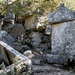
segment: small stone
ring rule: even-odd
[[[41,42],[42,41],[41,36],[43,35],[38,32],[33,32],[30,34],[31,42],[32,47],[33,46],[38,46]]]
[[[36,23],[35,15],[32,15],[27,18],[25,18],[25,25],[24,25],[26,29],[26,30],[35,29],[36,26],[35,21]],[[26,16],[27,16],[27,15],[26,14]]]
[[[35,55],[33,55],[31,50],[28,50],[23,53],[23,54],[29,58],[31,58]]]
[[[47,25],[46,27],[45,34],[50,35],[51,33],[51,25]]]
[[[21,48],[23,52],[29,49],[30,48],[26,45],[22,45]]]
[[[6,31],[16,40],[16,37],[17,39],[19,35],[21,40],[22,35],[24,35],[25,33],[24,26],[23,28],[22,24],[11,24],[4,29]]]
[[[41,65],[41,59],[32,59],[32,63],[35,65]]]
[[[32,54],[32,51],[30,50],[28,50],[24,52],[25,55]]]

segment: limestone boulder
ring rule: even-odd
[[[69,22],[61,23],[56,25],[56,24],[52,26],[53,30],[52,28],[52,36],[51,41],[52,39],[51,43],[52,47],[51,45],[52,51],[52,53],[57,54],[65,54],[63,55],[67,54],[71,55],[75,55],[75,38],[74,40],[75,36],[75,21],[71,21]]]
[[[43,63],[41,59],[32,59],[33,66],[34,65],[42,65]]]
[[[9,34],[5,31],[0,31],[0,39],[7,44],[11,46],[13,45],[14,41],[14,39],[9,35],[11,34]]]
[[[23,52],[29,49],[30,49],[27,45],[23,45],[22,44],[21,49]]]
[[[42,34],[38,32],[32,32],[30,35],[30,36],[32,39],[32,41],[41,42],[41,38]]]
[[[23,52],[25,49],[24,50],[21,48],[22,44],[17,42],[14,42],[13,47],[15,49],[21,53],[23,53]]]
[[[29,17],[25,19],[25,25],[24,25],[26,29],[26,30],[35,29],[36,28],[36,24],[34,23],[36,23],[36,19],[34,15],[33,15],[29,16]]]
[[[31,50],[28,50],[24,52],[24,56],[25,54],[26,56],[33,53],[32,52]]]
[[[62,63],[60,62],[64,63],[66,60],[67,59],[73,59],[73,56],[75,56],[75,39],[74,41],[75,35],[75,11],[71,11],[66,7],[65,7],[63,3],[59,5],[61,6],[56,10],[57,11],[53,13],[49,13],[48,16],[48,21],[51,25],[52,26],[52,30],[51,33],[52,31],[51,36],[51,55],[47,55],[47,58],[49,62],[54,63]]]
[[[23,53],[23,54],[29,58],[31,58],[35,56],[33,55],[31,50],[28,50]]]
[[[19,37],[21,38],[21,36],[25,34],[25,30],[23,26],[21,25],[23,24],[12,24],[8,26],[3,30],[5,30],[15,39]]]
[[[48,34],[44,35],[43,34],[42,41],[42,42],[46,43],[50,43],[50,35],[46,35]]]
[[[39,45],[42,40],[41,39],[42,34],[41,34],[38,32],[33,32],[30,34],[31,42],[32,46],[36,46]]]

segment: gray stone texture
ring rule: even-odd
[[[48,49],[48,48],[47,44],[42,44],[38,45],[35,49],[41,51],[47,51]]]
[[[56,64],[65,64],[69,58],[72,62],[73,59],[75,59],[75,57],[67,55],[57,55],[51,54],[48,54],[44,55],[44,60],[45,58],[46,62]]]
[[[62,54],[67,55],[65,54],[71,55],[75,55],[75,39],[74,41],[75,35],[75,21],[71,21],[75,19],[74,12],[75,11],[71,12],[68,8],[65,7],[63,3],[61,4],[60,5],[60,6],[54,14],[53,12],[53,16],[50,17],[49,15],[49,24],[50,23],[55,23],[57,24],[53,24],[52,27],[52,34],[51,41],[52,39],[51,45],[52,51],[51,52],[55,54]],[[63,23],[58,23],[58,22],[62,22]],[[52,19],[51,21],[50,19],[51,17]]]
[[[38,32],[32,32],[30,35],[31,41],[31,45],[34,46],[38,46],[42,40],[41,41],[41,37],[42,35]]]
[[[18,36],[20,37],[22,37],[20,36],[25,34],[24,26],[23,28],[22,24],[11,24],[4,29],[5,30],[15,39],[19,37]]]
[[[22,45],[21,48],[22,51],[24,52],[24,51],[29,49],[30,48],[26,45]]]
[[[7,44],[12,46],[14,42],[14,39],[9,35],[11,34],[9,34],[5,31],[0,31],[0,39]]]
[[[32,51],[30,50],[28,50],[23,53],[23,54],[28,57],[28,55],[32,54]]]
[[[45,30],[45,34],[50,35],[51,33],[51,25],[47,25]]]
[[[75,35],[75,21],[69,21],[71,22],[67,22],[59,24],[55,26],[56,25],[53,25],[52,32],[52,36],[51,40],[52,38],[52,44],[51,42],[52,46],[52,53],[59,54],[64,54],[75,55],[75,39],[74,41]]]
[[[75,38],[74,40],[75,36],[75,12],[73,11],[74,12],[70,11],[67,7],[65,7],[63,3],[59,5],[61,6],[56,10],[56,12],[48,14],[48,20],[49,22],[52,26],[51,41],[51,53],[54,55],[47,55],[48,59],[47,57],[48,62],[53,63],[57,63],[66,62],[66,60],[68,60],[71,56],[75,56]]]
[[[48,20],[50,24],[52,24],[60,22],[64,22],[72,20],[75,20],[75,12],[70,11],[67,7],[65,7],[64,3],[61,3],[60,6],[56,11],[57,12],[51,13],[49,13],[48,16]]]

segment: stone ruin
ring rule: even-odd
[[[0,75],[4,75],[5,74],[5,75],[11,75],[12,72],[14,74],[16,72],[16,75],[21,75],[23,72],[21,73],[23,67],[24,67],[26,68],[29,69],[29,70],[27,70],[27,73],[30,70],[31,71],[31,65],[32,63],[31,63],[31,60],[29,59],[25,56],[23,54],[20,53],[16,50],[10,46],[5,43],[1,41],[0,41],[0,55],[3,56],[0,58],[0,64],[1,62],[4,62],[5,66],[4,69],[3,69],[2,70],[0,69]],[[15,68],[16,68],[16,71],[15,71]],[[13,71],[13,72],[10,71]],[[9,65],[7,66],[7,65]],[[14,73],[13,72],[14,72]]]
[[[56,11],[57,12],[51,13],[49,13],[48,16],[48,21],[52,27],[51,34],[51,54],[47,54],[46,57],[49,63],[57,63],[61,64],[66,62],[66,61],[70,59],[71,62],[74,58],[75,61],[75,38],[74,40],[75,36],[75,11],[72,11],[66,7],[65,7],[64,3],[61,3],[60,6]]]
[[[9,64],[8,56],[6,54],[7,52],[8,53],[8,54],[11,58],[11,59],[15,57],[16,56],[15,52],[16,54],[17,53],[25,58],[27,62],[29,61],[30,63],[27,64],[31,64],[31,62],[32,61],[19,53],[15,51],[16,48],[19,52],[20,52],[24,51],[23,52],[27,50],[30,50],[40,52],[40,51],[43,52],[44,56],[44,59],[49,63],[59,64],[66,63],[69,58],[71,60],[69,61],[75,60],[75,39],[74,41],[75,33],[75,11],[70,11],[70,9],[69,9],[68,9],[63,3],[59,5],[61,6],[56,10],[57,11],[53,13],[49,13],[48,16],[48,20],[49,24],[45,25],[44,26],[44,22],[41,23],[40,21],[44,21],[46,19],[47,21],[47,17],[46,16],[44,20],[43,16],[38,22],[34,22],[37,20],[35,20],[35,16],[34,15],[30,15],[30,16],[25,18],[26,24],[25,23],[24,28],[22,24],[17,24],[19,23],[14,24],[16,22],[12,21],[15,22],[13,23],[10,22],[15,19],[13,18],[9,19],[8,15],[7,18],[5,16],[4,20],[6,24],[4,24],[3,29],[4,30],[0,31],[0,35],[2,36],[2,41],[0,41],[1,49],[2,47],[1,52],[4,53],[5,53],[5,54],[4,58],[6,59],[5,62]],[[15,46],[15,48],[15,49],[12,49],[11,47],[6,48],[8,47],[6,46],[10,46],[9,45],[13,47],[13,42]],[[8,17],[8,21],[7,19]],[[51,48],[51,52],[50,50]],[[15,54],[15,56],[13,55]],[[12,58],[11,56],[12,54]],[[8,44],[5,44],[6,43]]]
[[[0,23],[0,75],[11,75],[11,72],[13,74],[20,75],[25,72],[29,74],[30,74],[31,70],[31,64],[32,64],[31,60],[27,57],[20,53],[16,50],[13,48],[12,47],[14,42],[14,38],[9,34],[8,33],[7,31],[3,30],[2,29],[3,21],[1,18]],[[9,24],[11,21],[11,19],[9,19]],[[25,71],[21,70],[24,69],[23,68],[27,70]],[[7,19],[6,21],[8,22]]]

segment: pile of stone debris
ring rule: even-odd
[[[45,64],[62,64],[66,66],[69,66],[69,64],[71,69],[72,67],[70,66],[74,66],[73,69],[75,66],[75,39],[74,41],[75,33],[75,12],[70,11],[67,7],[65,7],[63,3],[62,3],[59,8],[58,8],[56,12],[52,13],[49,13],[47,18],[47,15],[43,15],[37,19],[39,20],[37,21],[35,16],[34,14],[30,15],[29,16],[29,17],[24,18],[23,23],[17,23],[16,24],[14,15],[9,13],[4,19],[4,24],[0,27],[2,27],[2,29],[0,33],[0,37],[2,38],[1,40],[6,43],[13,47],[17,50],[22,53],[26,56],[32,60],[32,64],[35,65],[40,65],[40,69],[39,69],[35,71],[35,68],[39,66],[31,66],[33,67],[33,71],[36,72],[36,71],[40,73],[38,74],[34,74],[37,75],[41,75],[40,71],[43,72],[43,75],[74,75],[73,73],[66,71],[61,70],[63,71],[59,70],[61,69],[54,68],[50,66],[49,67]],[[46,68],[46,67],[48,68],[43,70],[43,67]],[[46,21],[50,22],[46,24]],[[50,72],[47,74],[45,73]],[[42,70],[41,68],[42,66]]]

